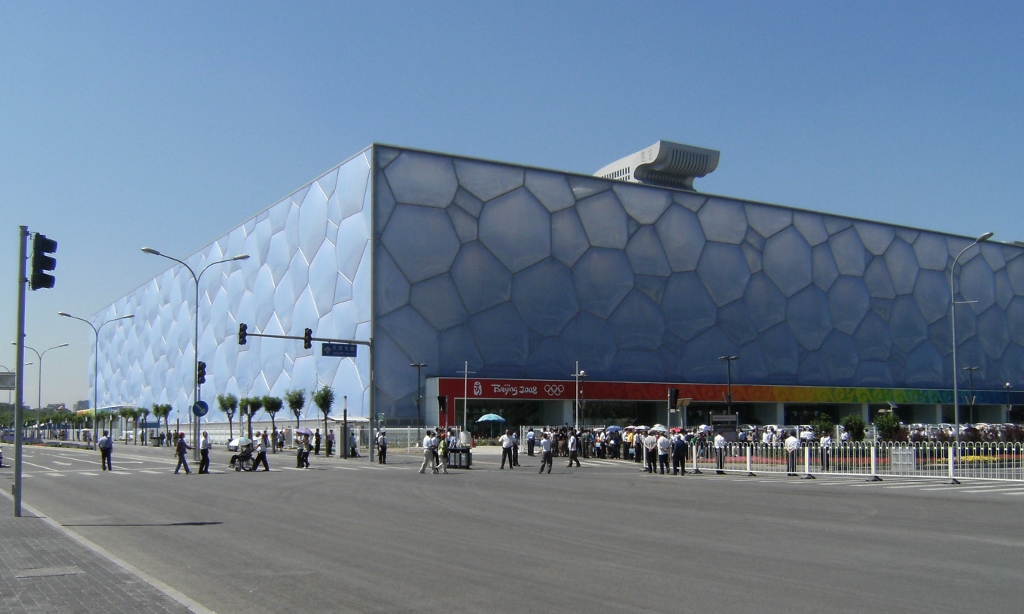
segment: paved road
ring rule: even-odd
[[[957,488],[933,481],[723,476],[652,476],[638,472],[635,463],[583,460],[584,467],[570,469],[556,458],[553,474],[537,475],[537,461],[522,455],[523,468],[499,470],[495,452],[478,449],[473,470],[420,476],[418,455],[394,453],[385,467],[360,459],[312,459],[312,470],[296,470],[292,454],[271,456],[271,473],[237,473],[226,470],[227,452],[215,451],[212,475],[173,475],[174,459],[169,450],[118,445],[114,453],[115,472],[101,473],[94,452],[29,447],[25,455],[24,500],[66,527],[214,611],[343,611],[347,612],[448,611],[456,604],[466,611],[509,612],[532,608],[578,611],[669,611],[762,609],[768,604],[790,612],[853,611],[1016,611],[1024,597],[1019,561],[1024,551],[1024,531],[1020,528],[1024,483],[966,482]],[[11,482],[11,469],[2,469],[0,482]]]

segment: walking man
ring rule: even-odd
[[[200,463],[198,473],[201,474],[209,474],[209,453],[211,445],[208,434],[205,430],[202,434],[200,445]]]
[[[551,442],[548,432],[543,432],[541,441],[542,455],[542,461],[539,473],[544,473],[545,463],[547,466],[547,473],[550,474],[552,466],[552,459]]]
[[[330,429],[327,435],[326,440],[326,456],[331,457],[333,452],[335,441],[335,437],[333,429]]]
[[[535,440],[535,435],[534,431],[531,426],[528,430],[526,437],[527,441],[527,449],[528,456],[532,457],[534,456]]]
[[[187,444],[185,440],[185,433],[179,433],[175,451],[178,458],[178,462],[174,473],[178,474],[180,469],[184,467],[186,475],[191,473],[187,463],[186,456],[187,451],[191,449]]]
[[[681,470],[681,475],[686,475],[685,464],[687,453],[687,445],[681,433],[677,433],[674,439],[672,449],[672,459],[673,475],[679,475]]]
[[[266,446],[262,439],[263,438],[257,438],[254,450],[256,454],[253,464],[253,471],[255,471],[261,462],[264,468],[263,471],[269,471],[266,453]]]
[[[319,429],[317,428],[314,435],[314,455],[319,455],[321,444],[321,435]]]
[[[572,467],[573,462],[575,462],[577,467],[581,467],[578,458],[579,439],[574,429],[570,430],[570,434],[568,442],[569,460],[567,467]]]
[[[727,442],[722,434],[718,433],[714,438],[713,443],[716,454],[716,467],[717,473],[722,474],[724,473],[724,462],[725,450]]]
[[[424,460],[423,461],[420,468],[419,473],[423,474],[428,467],[432,470],[432,473],[437,473],[437,469],[434,463],[433,433],[431,431],[427,431],[422,442]]]
[[[825,474],[830,471],[830,456],[832,444],[832,439],[829,433],[826,432],[820,440],[820,449],[822,470]]]
[[[378,464],[386,464],[387,448],[387,443],[386,432],[382,430],[379,433],[377,439],[377,446]]]
[[[98,441],[98,445],[101,455],[101,462],[102,470],[112,470],[111,457],[113,444],[111,439],[108,434],[108,431],[104,430],[102,436]]]

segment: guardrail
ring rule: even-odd
[[[986,442],[962,442],[958,459],[954,452],[956,444],[932,442],[912,443],[852,443],[846,442],[826,449],[817,444],[802,444],[795,452],[790,466],[790,455],[783,444],[729,443],[725,448],[722,471],[752,474],[783,474],[816,475],[820,474],[857,475],[868,477],[900,476],[907,477],[958,478],[1009,480],[1024,480],[1024,446],[1020,443]],[[713,472],[718,470],[716,449],[710,444],[691,445],[687,466],[688,471]]]

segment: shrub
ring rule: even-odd
[[[851,441],[859,442],[864,440],[865,430],[866,425],[860,415],[856,414],[850,414],[841,419],[840,424],[849,435]]]

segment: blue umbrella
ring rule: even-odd
[[[491,413],[484,415],[477,420],[478,423],[483,422],[505,422],[504,418],[496,414]]]
[[[611,426],[610,426],[605,429],[606,432],[615,432],[620,431],[623,429],[619,426],[615,425]]]

